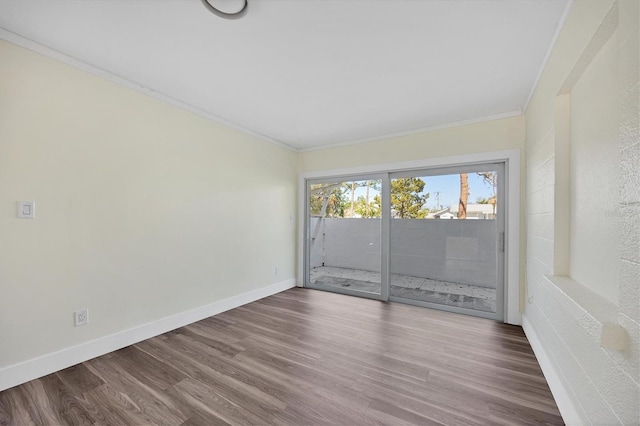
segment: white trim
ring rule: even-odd
[[[304,287],[305,261],[305,256],[304,256],[306,240],[305,231],[307,224],[307,218],[305,210],[306,186],[306,174],[300,174],[298,181],[298,226],[296,276],[296,286],[300,287]]]
[[[297,152],[296,148],[262,134],[249,129],[210,112],[205,111],[195,106],[183,102],[165,94],[155,91],[150,88],[79,59],[68,55],[30,39],[19,35],[0,27],[0,38],[17,45],[79,69],[110,81],[121,86],[131,89],[160,101],[190,112],[210,120],[273,144],[291,151]]]
[[[70,347],[29,360],[0,369],[0,391],[4,390],[105,354],[209,317],[286,290],[295,286],[295,279],[289,279],[284,281],[238,295],[187,311],[173,315],[142,325]]]
[[[526,336],[532,348],[560,412],[564,422],[568,425],[579,425],[588,424],[588,422],[580,417],[579,412],[576,408],[560,378],[560,376],[556,370],[544,348],[544,346],[538,337],[533,327],[525,314],[522,317],[522,326]]]
[[[505,228],[507,231],[507,240],[505,246],[506,263],[505,286],[505,322],[516,325],[520,325],[522,321],[522,315],[520,311],[520,234],[521,230],[520,221],[520,198],[521,176],[520,153],[517,149],[511,152],[505,164],[505,173],[507,180],[506,185],[504,190],[507,198],[507,210]]]
[[[348,177],[354,175],[371,174],[400,171],[425,168],[439,167],[462,166],[471,163],[493,162],[507,160],[514,162],[520,158],[520,149],[499,151],[474,153],[456,156],[425,158],[421,159],[389,163],[374,164],[349,168],[334,169],[322,170],[302,173],[299,175],[301,183],[306,179],[311,179],[333,177]]]
[[[324,145],[298,149],[298,152],[305,152],[321,150],[360,144],[394,138],[413,135],[432,131],[486,122],[515,117],[524,115],[521,109],[509,112],[497,114],[459,121],[447,123],[403,131],[395,133],[354,140],[346,141]]]
[[[522,109],[525,112],[531,100],[549,60],[552,52],[555,47],[559,35],[563,28],[572,6],[575,0],[568,0],[555,32],[552,38],[544,58],[539,69],[535,80],[533,84],[529,94],[526,100]]]
[[[505,174],[507,178],[507,186],[505,190],[507,201],[506,221],[505,225],[508,237],[505,249],[506,257],[505,292],[505,304],[504,321],[509,324],[520,325],[522,320],[522,316],[519,309],[520,301],[520,184],[521,180],[520,149],[470,154],[458,156],[431,158],[392,163],[378,164],[349,168],[326,170],[303,173],[299,174],[298,193],[298,240],[297,285],[302,287],[304,280],[304,251],[305,213],[304,209],[305,199],[305,180],[309,179],[381,173],[425,168],[458,166],[476,163],[506,161]]]

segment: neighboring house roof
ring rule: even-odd
[[[490,214],[494,214],[494,206],[491,204],[467,204],[467,214],[476,213]],[[450,206],[449,211],[457,214],[459,205]]]
[[[427,216],[427,218],[448,218],[448,214],[449,216],[451,214],[449,210],[449,208],[445,208],[436,212],[429,213]],[[442,216],[445,215],[444,217]]]
[[[487,215],[495,215],[494,206],[490,204],[467,204],[467,216],[477,216],[478,214]],[[448,208],[444,209],[428,214],[427,218],[445,219],[456,218],[457,216],[459,205],[455,205]]]

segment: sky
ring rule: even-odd
[[[430,176],[421,178],[426,182],[424,192],[431,193],[426,205],[430,208],[436,208],[436,192],[440,192],[439,197],[440,207],[445,208],[458,203],[460,194],[460,181],[459,174],[449,175]],[[482,181],[482,177],[474,173],[468,173],[469,193],[468,203],[475,203],[477,198],[488,198],[492,196],[493,192],[491,186]]]
[[[439,197],[439,205],[444,208],[458,204],[460,192],[460,181],[459,174],[454,174],[450,175],[443,175],[419,177],[426,183],[423,192],[430,194],[425,206],[431,209],[437,209],[436,203]],[[493,192],[491,186],[483,182],[482,177],[474,173],[468,173],[469,193],[468,203],[475,203],[477,198],[488,198],[492,196]],[[360,195],[365,196],[366,188],[360,187],[356,189],[355,196],[356,200]],[[370,189],[370,199],[380,192]],[[438,197],[435,192],[439,192]]]

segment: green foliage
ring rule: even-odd
[[[359,196],[355,204],[355,213],[359,215],[363,218],[377,218],[381,217],[381,199],[380,195],[375,195],[372,200],[367,204],[366,198],[363,196]]]
[[[361,217],[366,218],[381,217],[381,199],[380,195],[374,195],[373,199],[371,199],[372,192],[378,192],[381,187],[381,181],[377,180],[358,181],[358,186],[366,189],[365,196],[359,196],[353,212]]]
[[[324,184],[311,185],[310,206],[310,212],[311,216],[321,216],[322,208],[326,198],[327,200],[327,204],[323,217],[344,217],[345,212],[345,208],[348,202],[346,194],[347,188]]]
[[[421,178],[402,178],[400,179],[395,179],[391,181],[391,204],[392,216],[398,218],[425,218],[428,212],[427,210],[422,208],[429,197],[429,193],[421,194],[426,184]]]
[[[319,184],[311,185],[310,202],[310,216],[339,217],[350,217],[377,218],[381,217],[381,196],[378,192],[380,188],[379,181],[361,181],[357,182],[344,182],[340,184]],[[425,218],[429,210],[423,207],[429,197],[428,193],[422,193],[426,183],[421,178],[403,178],[391,180],[391,204],[392,216],[398,218]],[[366,187],[368,196],[371,189],[372,193],[370,197],[360,195],[354,201],[353,196],[356,187]],[[323,215],[322,207],[326,199],[326,207]]]

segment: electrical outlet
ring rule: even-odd
[[[81,309],[83,310],[75,311],[74,314],[74,324],[76,327],[88,324],[89,322],[89,318],[88,309]]]
[[[280,273],[280,269],[277,265],[275,268],[275,274],[277,277]]]

